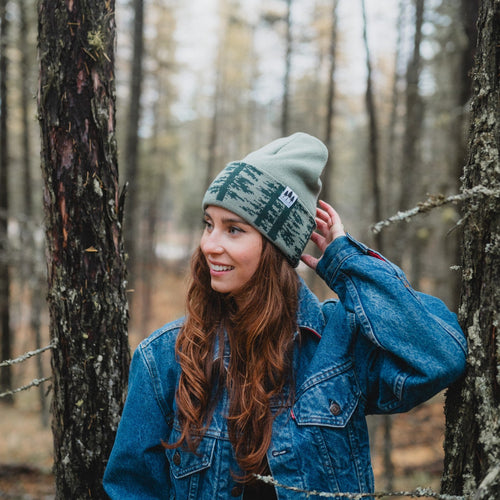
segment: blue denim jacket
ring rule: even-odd
[[[406,411],[440,391],[461,375],[464,370],[467,350],[466,341],[455,317],[439,299],[416,292],[411,288],[401,270],[362,244],[348,236],[336,239],[327,249],[318,266],[317,272],[340,297],[321,304],[303,283],[300,290],[299,325],[294,356],[296,380],[293,404],[277,414],[267,457],[272,476],[277,482],[305,490],[332,492],[372,492],[374,488],[365,415],[372,413],[389,413]],[[195,454],[182,449],[164,449],[160,441],[175,442],[179,436],[174,396],[180,371],[173,350],[182,319],[162,327],[141,343],[134,354],[130,372],[128,396],[104,478],[105,489],[112,499],[230,499],[242,497],[243,487],[235,482],[230,472],[239,472],[228,436],[227,423],[224,417],[227,402],[226,395],[222,396],[211,423]],[[302,498],[306,495],[277,487],[279,500]]]

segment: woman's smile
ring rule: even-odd
[[[212,274],[213,273],[217,273],[230,271],[234,269],[234,266],[230,266],[219,264],[213,263],[209,261],[209,266]]]

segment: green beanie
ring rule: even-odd
[[[231,162],[222,170],[209,187],[202,201],[203,210],[210,205],[224,208],[238,215],[253,226],[280,249],[287,257],[292,266],[296,267],[315,227],[316,202],[321,188],[320,176],[327,160],[328,154],[327,148],[319,139],[304,133],[296,133],[288,137],[278,139],[250,154],[238,162]]]

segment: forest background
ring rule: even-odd
[[[275,138],[301,130],[320,137],[330,148],[330,159],[325,175],[323,196],[336,207],[351,234],[386,254],[406,271],[415,288],[440,296],[455,311],[458,305],[459,276],[454,267],[459,264],[460,210],[452,203],[407,222],[397,222],[376,233],[371,225],[426,200],[436,205],[445,197],[458,193],[465,157],[471,89],[470,74],[476,42],[477,0],[370,0],[355,2],[340,0],[211,1],[135,0],[116,2],[117,44],[115,68],[118,155],[122,188],[127,182],[124,233],[128,259],[129,335],[131,348],[158,326],[181,315],[185,270],[200,230],[200,200],[209,181],[226,163]],[[8,174],[0,179],[2,226],[0,283],[8,285],[8,308],[2,307],[1,361],[49,345],[49,320],[44,299],[46,291],[39,128],[36,121],[38,76],[37,47],[37,3],[32,0],[1,0],[2,55],[1,78],[2,120],[9,116],[1,146]],[[51,453],[47,388],[47,384],[38,389],[4,396],[0,411],[0,465],[24,464],[50,469]],[[24,385],[35,376],[39,381],[50,375],[48,352],[26,363],[0,368],[0,392]],[[434,433],[430,438],[441,443],[443,415],[433,409],[429,414],[438,421],[424,424]],[[299,269],[322,298],[328,293],[311,275]],[[380,452],[381,470],[391,477],[391,459]],[[432,467],[440,460],[441,450],[437,450]]]

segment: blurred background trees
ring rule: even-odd
[[[459,208],[451,204],[420,217],[410,225],[403,222],[390,226],[378,237],[369,230],[372,223],[416,204],[430,193],[448,195],[458,192],[466,156],[471,88],[470,74],[476,43],[476,23],[479,0],[367,0],[356,2],[344,0],[196,0],[185,2],[170,0],[116,0],[117,40],[115,67],[118,159],[121,186],[128,182],[124,224],[129,275],[128,293],[131,303],[129,330],[132,347],[158,326],[182,314],[183,275],[200,231],[200,201],[207,184],[228,161],[234,160],[277,137],[300,130],[316,135],[328,144],[331,155],[324,177],[324,192],[343,217],[346,227],[354,236],[379,249],[404,268],[416,288],[442,297],[452,309],[457,308],[460,274],[450,268],[459,264]],[[42,299],[46,296],[39,130],[36,121],[38,66],[36,58],[37,6],[36,0],[0,0],[0,175],[0,332],[2,360],[49,342],[48,313]],[[47,355],[27,366],[0,368],[0,390],[22,384],[26,378],[49,372]],[[39,400],[29,402],[37,408],[45,406],[42,389]],[[313,285],[321,297],[327,293],[316,280]]]
[[[9,200],[8,184],[9,168],[9,133],[7,125],[8,113],[8,96],[7,92],[8,62],[7,52],[10,24],[7,13],[7,0],[0,0],[0,7],[0,326],[1,330],[0,335],[1,347],[0,351],[2,359],[9,359],[11,355],[10,303],[10,281],[8,249],[8,222]],[[10,367],[0,368],[0,390],[5,390],[11,387],[12,379]],[[12,396],[7,396],[5,401],[9,404],[13,402]]]

